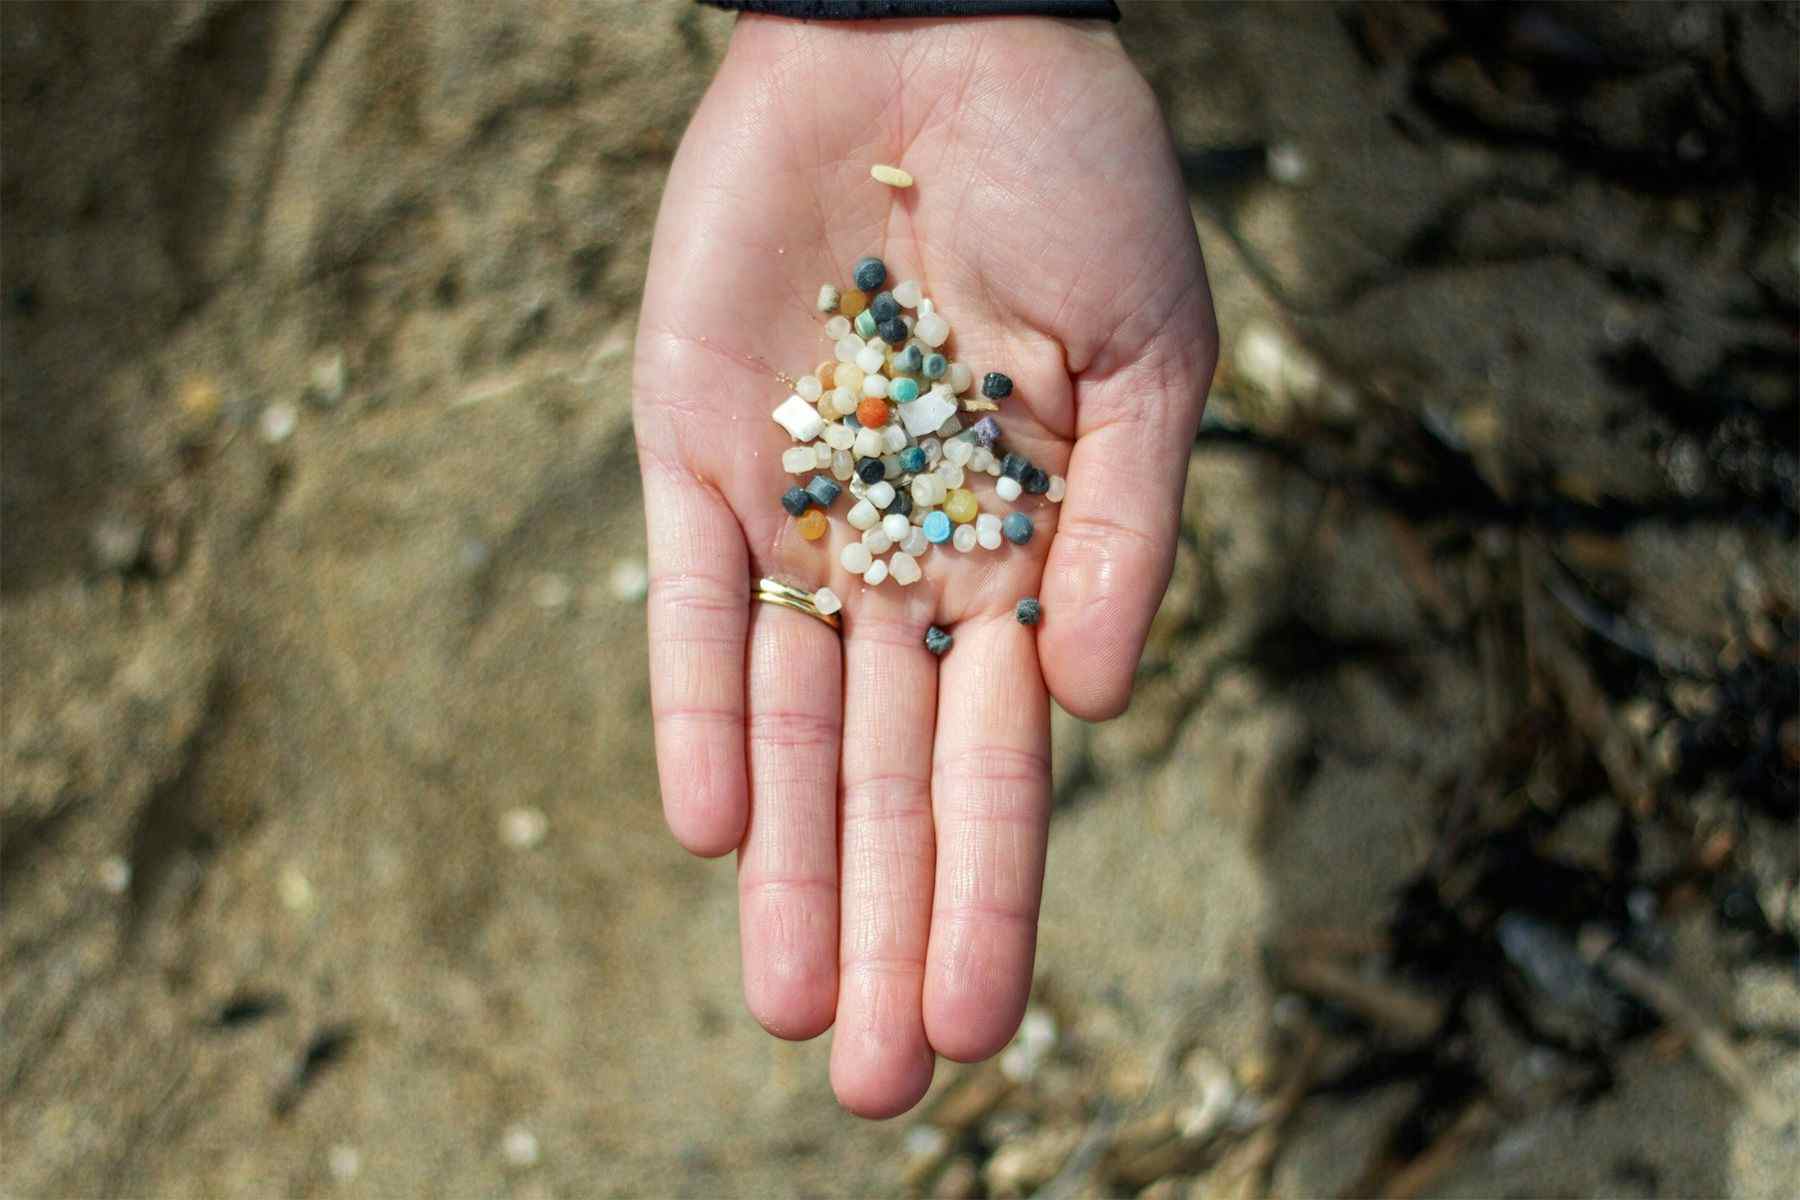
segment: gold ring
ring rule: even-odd
[[[758,581],[753,599],[792,609],[815,618],[835,630],[840,629],[840,620],[836,613],[829,614],[819,611],[811,593],[794,588],[778,580],[765,577]]]

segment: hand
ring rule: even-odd
[[[830,1075],[842,1104],[868,1117],[903,1113],[926,1092],[937,1055],[975,1061],[1003,1048],[1020,1021],[1030,985],[1047,834],[1049,695],[1078,717],[1105,719],[1124,710],[1147,629],[1169,577],[1188,455],[1216,355],[1216,328],[1190,212],[1155,101],[1106,26],[1023,17],[848,24],[745,16],[674,161],[657,227],[636,352],[633,400],[649,530],[652,701],[665,816],[680,843],[701,856],[738,850],[744,985],[749,1010],[776,1036],[809,1039],[836,1023]],[[892,283],[916,278],[951,323],[950,357],[1015,379],[998,415],[1006,445],[1069,482],[1063,505],[1021,497],[1038,530],[1029,545],[959,553],[946,544],[924,555],[921,583],[867,588],[837,563],[850,531],[838,502],[827,539],[805,543],[777,501],[794,480],[778,464],[791,440],[768,417],[785,392],[774,371],[798,377],[832,354],[813,303],[823,281],[849,288],[850,265],[868,253],[884,259]],[[844,600],[843,638],[804,614],[749,601],[753,578],[769,574],[833,588]],[[872,163],[902,165],[918,182],[899,192],[869,178]],[[938,661],[921,644],[929,623],[953,630],[956,646]],[[1035,632],[1014,621],[1015,601],[1041,595],[1045,617]],[[1005,512],[983,476],[971,476],[984,511]]]

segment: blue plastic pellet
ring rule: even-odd
[[[990,372],[984,375],[981,385],[981,391],[983,395],[991,399],[1003,399],[1013,391],[1013,382],[1007,375],[997,372]]]
[[[1015,608],[1015,617],[1021,625],[1032,626],[1037,625],[1041,617],[1041,603],[1036,597],[1026,597],[1019,600]]]
[[[928,380],[936,380],[942,377],[948,369],[947,359],[941,354],[932,353],[924,355],[920,371]]]
[[[1024,545],[1030,541],[1034,531],[1033,523],[1029,517],[1019,512],[1011,512],[1002,520],[1002,533],[1008,540],[1017,545]]]
[[[924,449],[918,446],[911,446],[901,451],[899,456],[901,464],[903,470],[910,473],[916,473],[924,471],[927,465],[927,455]]]
[[[972,426],[970,431],[980,445],[990,450],[996,445],[1001,436],[1001,429],[996,419],[991,414],[983,417]]]
[[[909,344],[895,356],[894,370],[903,374],[917,374],[922,371],[924,363],[924,355],[917,344]]]
[[[952,523],[947,514],[941,511],[933,511],[926,516],[922,524],[922,530],[929,541],[935,544],[940,544],[950,540],[953,530]],[[1029,537],[1029,524],[1026,536]]]
[[[812,497],[805,489],[797,486],[789,488],[782,496],[781,501],[782,507],[792,516],[798,517],[803,514],[810,505]]]
[[[853,281],[859,290],[874,295],[881,287],[887,276],[885,265],[879,258],[870,256],[859,259],[853,270]]]
[[[914,380],[902,377],[891,381],[889,385],[889,398],[898,403],[908,403],[917,399],[919,392],[918,383]]]
[[[890,291],[882,291],[873,298],[868,309],[873,315],[877,323],[885,322],[899,316],[900,307]]]
[[[842,417],[842,423],[848,428],[853,430],[861,428],[861,423],[854,411]]]
[[[842,489],[834,479],[823,475],[816,475],[806,486],[806,491],[816,505],[822,509],[828,509],[841,493]]]
[[[948,631],[934,625],[927,629],[924,640],[926,648],[933,654],[940,657],[951,649],[954,638]]]

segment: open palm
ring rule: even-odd
[[[1145,633],[1168,577],[1188,454],[1217,343],[1199,250],[1165,130],[1149,92],[1106,27],[1033,18],[813,24],[746,15],[673,164],[659,220],[638,338],[634,402],[650,537],[653,706],[665,813],[679,841],[701,855],[738,851],[744,984],[749,1009],[775,1035],[807,1039],[835,1024],[831,1080],[844,1105],[867,1116],[907,1110],[929,1086],[936,1054],[973,1061],[999,1050],[1019,1024],[1030,982],[1048,822],[1049,696],[1080,717],[1105,718],[1123,710]],[[852,536],[837,505],[827,538],[806,543],[779,504],[786,436],[767,416],[786,393],[775,372],[798,376],[832,353],[812,302],[822,281],[848,286],[849,265],[867,253],[885,259],[891,282],[915,278],[953,326],[946,352],[976,372],[1005,371],[1017,386],[1000,407],[1005,446],[1069,481],[1063,505],[1028,494],[1009,507],[971,473],[984,512],[1026,511],[1037,524],[1030,544],[961,553],[942,545],[923,556],[921,583],[867,587],[837,562]],[[754,577],[832,586],[844,599],[843,638],[802,614],[749,601]],[[869,179],[871,163],[903,165],[919,182],[900,192]],[[929,623],[952,629],[956,645],[940,662],[921,643]],[[1036,632],[1013,620],[1016,600],[1041,595],[1045,620]]]

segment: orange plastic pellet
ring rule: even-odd
[[[816,541],[826,534],[828,522],[824,514],[816,508],[810,508],[796,520],[796,526],[801,536],[807,541]]]
[[[835,372],[838,364],[834,360],[823,362],[817,367],[814,374],[820,381],[822,389],[827,392],[831,391],[835,386]]]
[[[869,297],[861,290],[851,288],[842,293],[840,301],[840,313],[852,321],[869,306]]]
[[[857,407],[857,419],[863,427],[874,429],[880,428],[886,424],[889,416],[889,407],[884,399],[869,397],[860,401]]]

